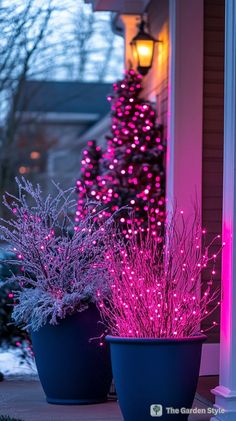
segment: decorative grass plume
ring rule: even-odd
[[[151,338],[181,338],[191,336],[201,332],[201,322],[211,314],[219,304],[219,289],[214,287],[215,267],[215,261],[222,248],[217,245],[220,236],[216,236],[210,243],[206,244],[206,230],[202,229],[197,211],[195,211],[194,221],[187,221],[182,213],[176,211],[165,225],[164,248],[150,228],[145,236],[141,235],[135,223],[131,222],[130,229],[131,234],[128,241],[117,243],[117,247],[108,249],[107,265],[110,275],[109,296],[100,302],[100,311],[112,335],[124,337]],[[201,284],[201,273],[206,270],[209,278],[207,283]],[[218,323],[213,322],[212,326]]]

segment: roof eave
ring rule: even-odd
[[[44,122],[45,123],[56,124],[60,123],[61,124],[67,124],[90,123],[94,123],[100,120],[103,117],[97,113],[73,113],[57,112],[35,111],[17,111],[16,114],[17,117],[21,117],[22,123],[40,123]]]
[[[86,4],[87,3],[88,3],[92,4],[93,10],[96,11],[107,11],[116,12],[120,14],[140,14],[144,13],[145,10],[150,1],[151,0],[84,0]]]

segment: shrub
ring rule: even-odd
[[[57,324],[59,320],[76,311],[84,311],[91,302],[95,303],[107,294],[106,268],[103,262],[109,242],[113,232],[113,217],[103,220],[103,215],[93,203],[88,204],[89,211],[86,217],[75,227],[70,216],[76,204],[72,196],[74,192],[72,188],[64,192],[55,184],[56,192],[55,198],[50,195],[44,198],[39,185],[35,187],[23,178],[16,180],[18,187],[18,197],[8,194],[4,196],[3,203],[11,213],[10,219],[1,220],[0,227],[0,238],[10,245],[10,251],[15,253],[17,257],[16,263],[21,270],[17,273],[13,273],[9,280],[18,283],[20,290],[15,292],[15,303],[12,316],[17,325],[36,330],[46,323]]]

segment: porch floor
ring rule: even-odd
[[[122,421],[122,416],[117,402],[111,400],[104,404],[85,406],[70,406],[50,405],[46,403],[43,391],[38,380],[21,380],[11,379],[0,383],[0,415],[7,415],[20,418],[23,421],[114,421]],[[206,408],[210,406],[207,400],[203,399],[198,393],[194,402],[194,407],[201,408]],[[210,420],[210,415],[193,415],[189,417],[189,421],[205,421]],[[207,383],[206,378],[201,384],[201,392],[206,387]]]

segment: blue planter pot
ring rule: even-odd
[[[183,408],[191,408],[193,403],[197,385],[199,373],[201,356],[202,344],[206,338],[203,334],[199,336],[180,339],[147,339],[125,338],[107,336],[106,340],[110,343],[113,374],[120,407],[125,421],[153,421],[154,417],[160,416],[162,411],[161,421],[172,420],[184,421],[188,419],[188,415],[179,413],[175,415],[167,413],[166,407],[170,407],[178,409]]]
[[[106,401],[112,378],[109,350],[107,344],[99,346],[99,340],[89,341],[90,338],[98,337],[104,332],[104,327],[98,323],[100,319],[98,309],[92,304],[88,309],[82,312],[77,312],[61,320],[59,324],[55,326],[47,324],[37,331],[32,333],[31,335],[39,377],[46,396],[47,402],[55,404],[89,404],[102,402]]]

